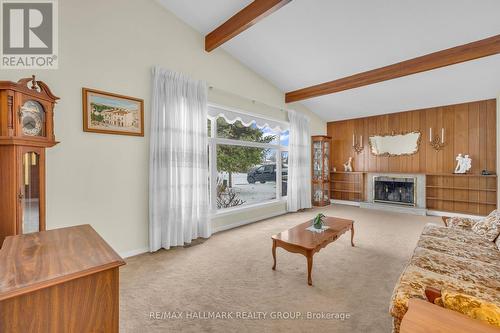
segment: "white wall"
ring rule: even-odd
[[[283,118],[284,113],[238,97],[243,96],[274,106],[283,107],[284,94],[274,86],[242,65],[221,49],[206,54],[203,47],[203,36],[179,20],[153,0],[61,0],[59,4],[59,69],[38,71],[1,70],[1,80],[16,80],[34,73],[51,87],[52,91],[61,98],[55,110],[55,123],[56,137],[61,143],[47,151],[47,224],[50,229],[59,227],[89,223],[120,253],[129,254],[148,247],[148,149],[151,67],[157,63],[166,68],[186,73],[195,78],[205,80],[216,88],[210,94],[210,101],[263,113],[269,116]],[[145,138],[137,137],[83,133],[82,128],[81,87],[93,88],[145,99]],[[326,123],[301,106],[293,106],[297,110],[305,112],[311,117],[313,134],[326,134]],[[255,217],[256,211],[239,216],[226,216],[216,221],[218,226],[235,223],[238,219]],[[213,92],[219,90],[232,92],[228,94]],[[274,212],[284,207],[279,206]]]

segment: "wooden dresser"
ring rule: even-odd
[[[119,266],[126,264],[121,257],[88,225],[77,226],[22,235],[10,236],[6,238],[0,251],[0,332],[118,332],[119,304]]]

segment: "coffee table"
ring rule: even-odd
[[[274,262],[272,269],[276,270],[276,248],[281,247],[289,252],[302,254],[307,258],[308,276],[308,284],[312,286],[312,279],[311,274],[313,262],[313,255],[320,250],[337,239],[349,229],[351,232],[351,246],[354,246],[353,238],[354,236],[354,221],[350,220],[333,217],[326,217],[323,224],[330,227],[321,233],[313,232],[305,229],[312,225],[312,220],[298,225],[292,228],[272,236],[273,244],[272,251]]]

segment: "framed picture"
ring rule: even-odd
[[[139,136],[144,136],[144,103],[143,99],[120,95],[112,93],[85,88],[82,89],[83,105],[83,117],[84,131],[109,134],[115,134]]]

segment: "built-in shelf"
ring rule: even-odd
[[[452,209],[441,208],[443,209],[439,209],[439,212],[448,212],[450,217],[456,215],[456,213],[462,214],[479,215],[485,215],[481,213],[471,213],[471,211],[467,209],[463,210],[465,209],[456,208]],[[435,210],[433,209],[427,208],[429,209],[427,210]]]
[[[327,178],[320,180],[312,180],[312,183],[315,184],[322,184],[330,182],[331,181]]]
[[[332,174],[363,174],[367,172],[359,171],[354,171],[350,172],[342,171],[331,171]]]
[[[442,211],[447,211],[477,215],[486,215],[496,208],[497,192],[496,175],[466,174],[451,174],[435,173],[426,175],[426,183],[427,209]]]
[[[364,201],[365,172],[354,172],[336,171],[338,172],[331,172],[331,180],[332,178],[331,187],[332,197],[333,199],[353,201]]]
[[[495,174],[486,175],[478,174],[472,174],[464,173],[466,174],[446,173],[432,173],[412,172],[382,172],[385,173],[408,174],[424,174],[428,176],[436,176],[457,177],[485,177],[483,178],[490,177],[497,177],[497,175]],[[350,172],[342,171],[332,171],[329,173],[340,174],[355,174],[374,173],[378,173],[380,172],[372,171],[354,171]]]
[[[362,193],[362,191],[347,190],[337,189],[331,189],[331,191],[336,192],[354,193]]]
[[[474,188],[460,187],[442,186],[436,186],[432,185],[432,186],[429,185],[425,187],[427,188],[444,189],[463,190],[476,191],[495,192],[496,192],[496,189],[486,189]]]
[[[452,202],[467,203],[475,204],[492,205],[496,205],[496,202],[486,202],[471,200],[467,200],[448,198],[429,197],[425,198],[428,200],[435,200]]]
[[[455,177],[485,177],[483,178],[490,177],[497,177],[497,175],[495,174],[488,175],[476,174],[464,174],[446,173],[426,173],[427,176],[436,176]]]

